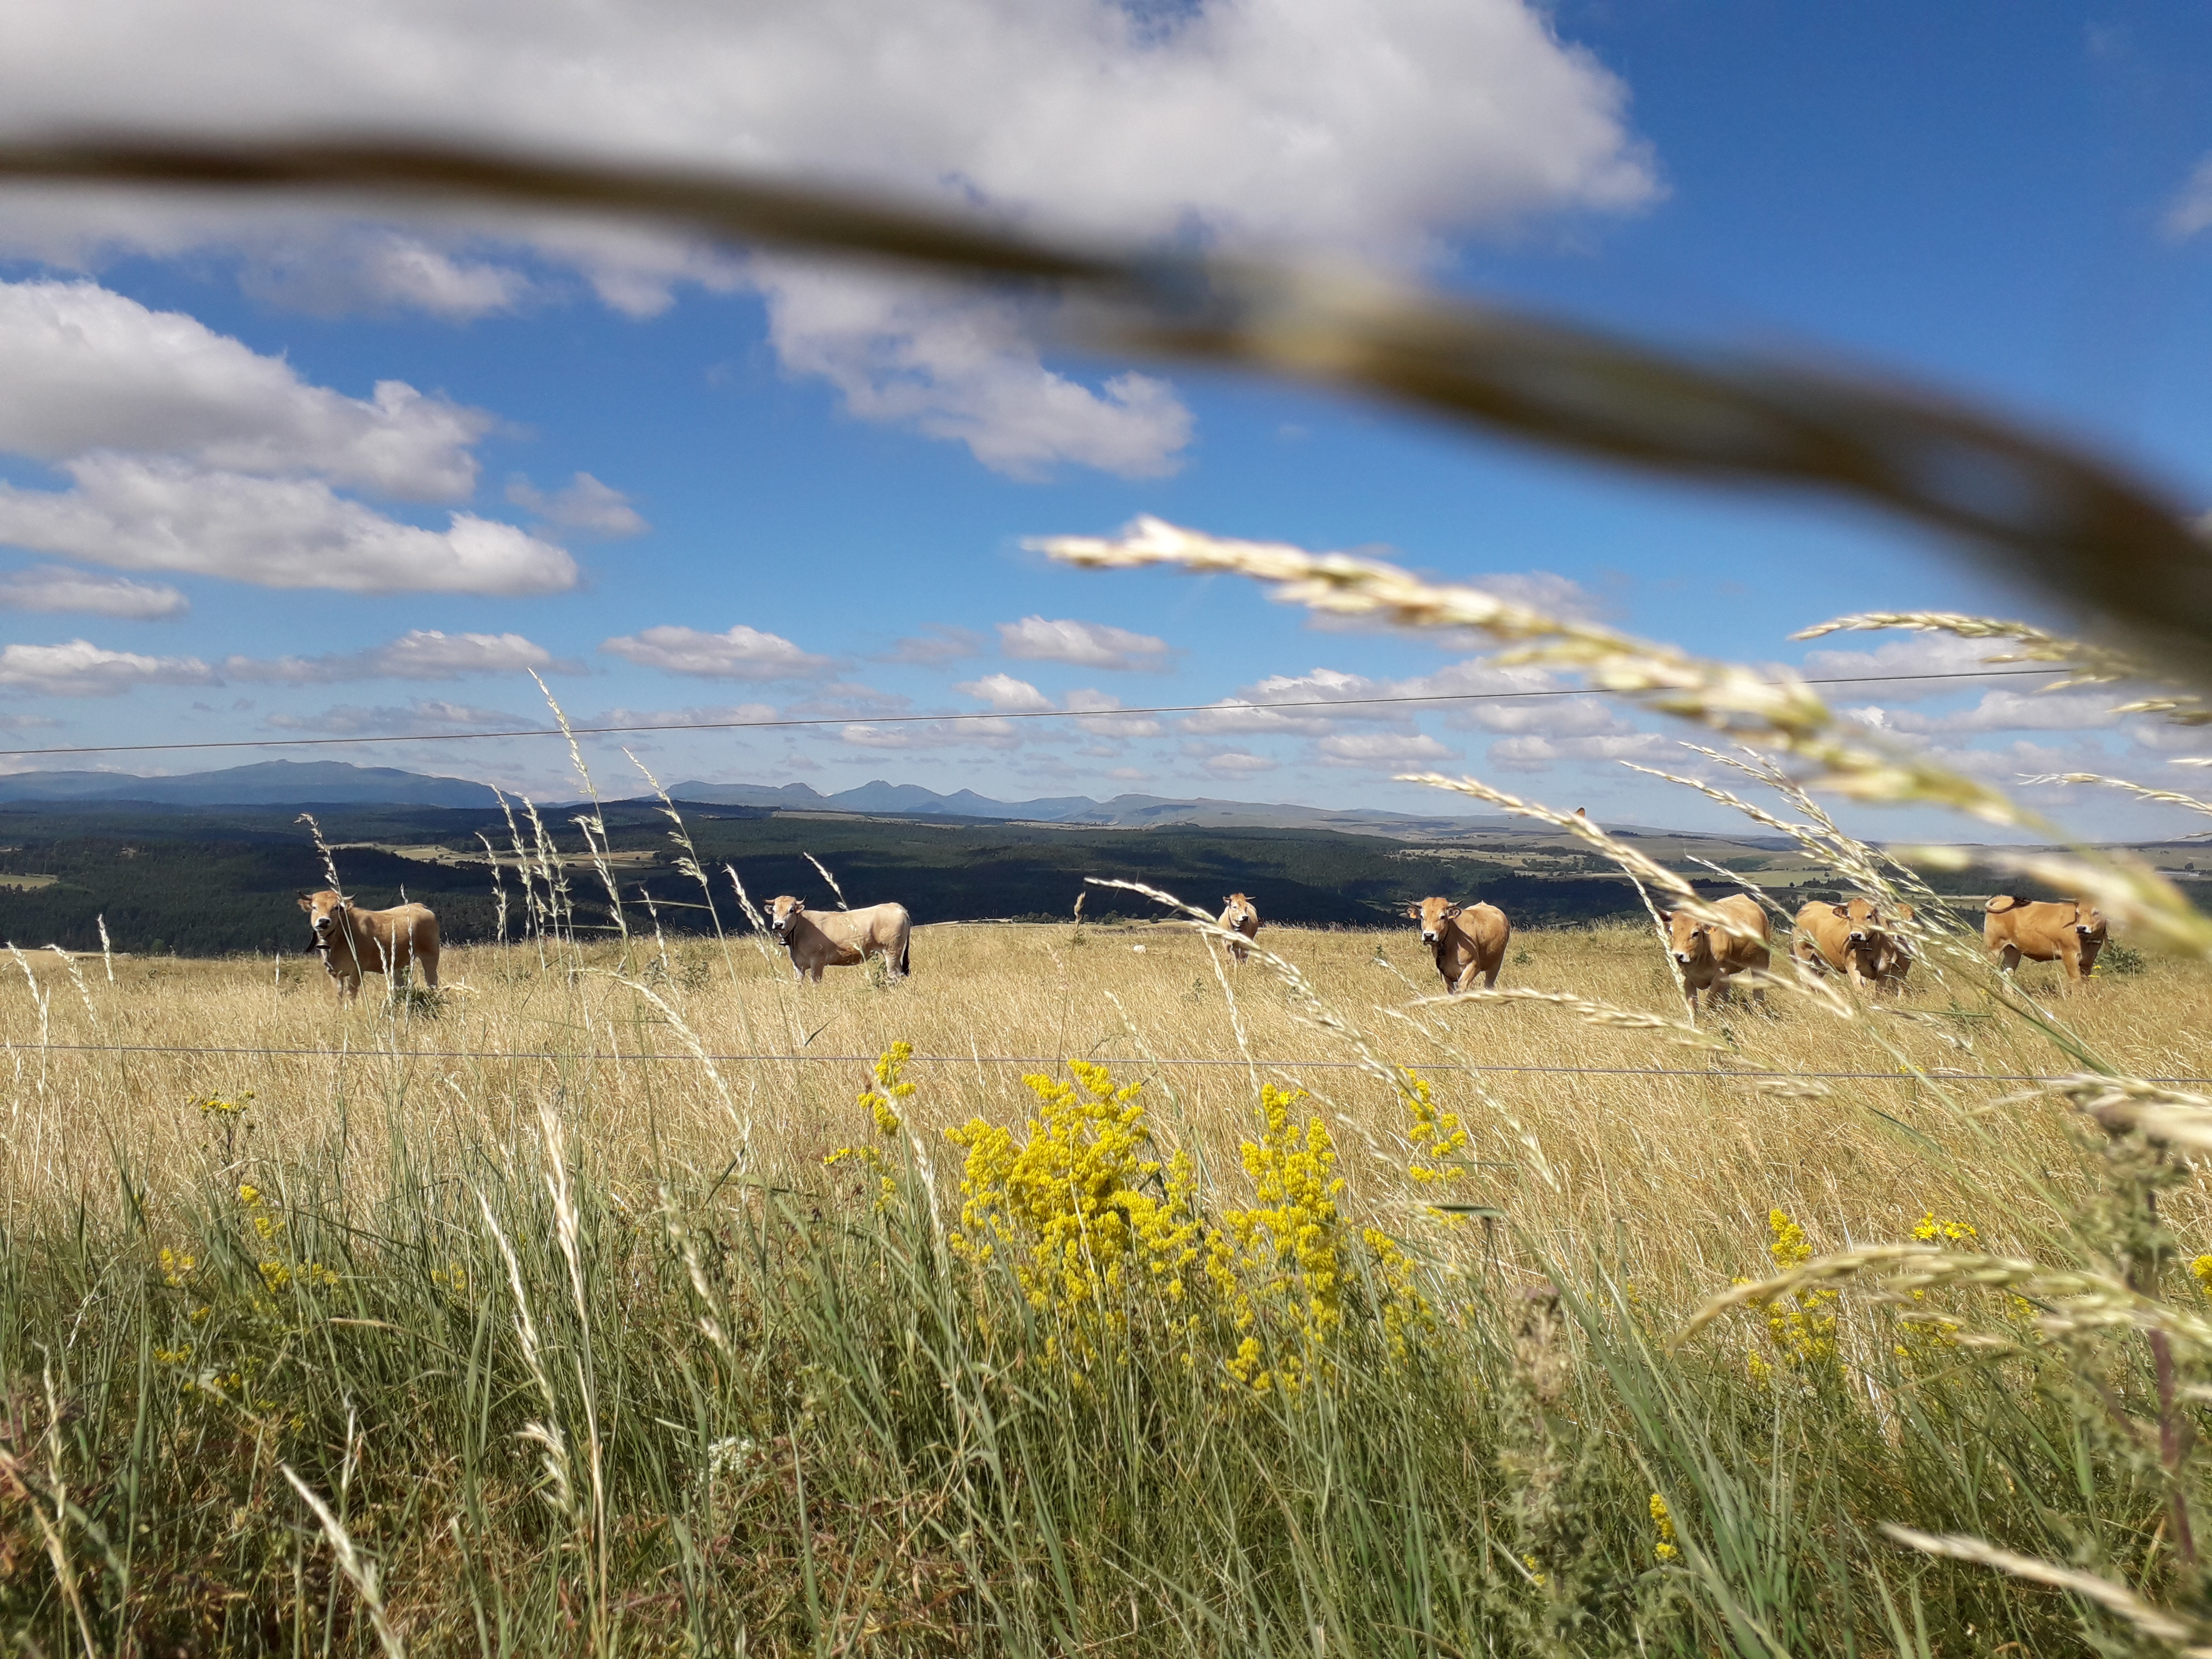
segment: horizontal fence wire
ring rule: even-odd
[[[466,1049],[336,1048],[166,1044],[21,1043],[0,1038],[0,1048],[10,1052],[205,1055],[322,1059],[569,1060],[696,1063],[702,1058],[715,1064],[775,1063],[874,1065],[878,1054],[753,1052],[708,1053],[644,1051]],[[2066,1081],[2081,1074],[1977,1073],[1935,1069],[1922,1071],[1791,1071],[1755,1068],[1690,1068],[1422,1061],[1415,1064],[1424,1072],[1489,1074],[1590,1075],[1708,1079],[1789,1079],[1904,1082],[2045,1084]],[[1254,1066],[1287,1071],[1364,1069],[1362,1061],[1278,1058],[1075,1056],[1103,1066],[1127,1067],[1245,1068]],[[1065,1057],[1040,1055],[915,1054],[908,1063],[966,1066],[1061,1066]],[[2136,1080],[2157,1084],[2212,1084],[2212,1076],[2156,1076]]]

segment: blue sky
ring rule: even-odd
[[[1439,575],[1486,579],[1711,654],[1836,672],[1972,668],[1977,652],[1889,635],[1792,646],[1793,629],[1859,609],[1953,609],[2083,625],[1909,529],[1813,501],[1730,498],[1568,464],[1391,410],[1191,368],[1071,356],[1003,304],[611,227],[509,219],[488,226],[178,199],[0,194],[0,715],[7,747],[466,730],[539,719],[532,665],[578,720],[817,716],[804,732],[659,734],[629,741],[662,777],[844,787],[876,777],[1008,797],[1137,792],[1453,811],[1394,771],[1461,771],[1616,821],[1719,825],[1717,810],[1618,765],[1685,760],[1662,722],[1575,696],[1404,715],[1239,713],[1238,702],[1522,685],[1425,641],[1316,628],[1236,580],[1066,571],[1022,549],[1026,537],[1109,532],[1142,512],[1224,535],[1378,551]],[[1565,4],[1540,14],[1504,0],[1260,0],[1126,13],[1098,0],[659,7],[618,21],[586,8],[33,4],[0,76],[9,133],[141,120],[227,133],[289,125],[417,125],[625,156],[726,163],[969,203],[1085,233],[1354,257],[1473,293],[1691,345],[1781,347],[1948,385],[2138,461],[2191,502],[2211,506],[2212,18],[2196,8]],[[2039,698],[1998,685],[1836,687],[1836,701],[1995,782],[2063,769],[2197,788],[2175,758],[2211,748],[2075,693]],[[562,751],[546,742],[368,744],[315,752],[562,793]],[[929,728],[879,724],[897,712],[1223,703],[1203,715]],[[2097,835],[2181,834],[2188,815],[2066,791],[2028,795]],[[260,754],[6,762],[190,770]],[[1864,813],[1875,834],[1972,833],[1913,813]],[[589,751],[610,784],[627,764],[604,742]]]

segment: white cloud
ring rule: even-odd
[[[1059,661],[1085,667],[1113,671],[1157,669],[1165,665],[1170,651],[1164,640],[1113,626],[1071,619],[1050,620],[1033,615],[1018,622],[998,624],[1001,650],[1008,657],[1018,659]]]
[[[1030,683],[1001,672],[956,684],[953,690],[988,703],[993,710],[1003,713],[1042,713],[1058,710],[1079,715],[1067,725],[1092,735],[1123,740],[1158,736],[1163,728],[1157,720],[1144,715],[1117,715],[1108,712],[1123,708],[1121,698],[1087,687],[1072,691],[1058,704]]]
[[[181,592],[166,584],[143,584],[127,579],[94,575],[63,566],[38,566],[0,574],[0,609],[41,612],[79,611],[132,620],[164,619],[182,616],[190,607]]]
[[[1057,706],[1033,684],[1000,672],[975,680],[956,684],[952,690],[988,704],[996,712],[1042,712],[1054,710]]]
[[[1425,733],[1369,732],[1329,736],[1320,740],[1316,749],[1325,764],[1384,769],[1457,758],[1457,752]]]
[[[605,641],[599,648],[635,664],[665,672],[700,677],[762,682],[816,678],[834,667],[830,659],[808,653],[783,637],[738,623],[720,635],[679,625],[660,625]]]
[[[241,0],[149,11],[22,0],[0,69],[0,107],[18,130],[178,127],[447,131],[572,152],[581,136],[605,154],[815,177],[955,201],[1090,234],[1352,248],[1403,261],[1431,258],[1449,237],[1553,210],[1630,210],[1658,194],[1650,161],[1626,127],[1626,88],[1588,54],[1560,42],[1544,9],[1516,0],[1209,0],[1171,9],[1085,0],[1012,9],[992,0],[923,0],[890,10],[871,0],[661,8],[646,27],[620,9],[415,6],[394,0],[307,3],[281,13]],[[965,441],[990,465],[1035,471],[1063,459],[1138,473],[1171,466],[1188,417],[1166,388],[1136,376],[1091,390],[1039,367],[969,302],[920,308],[864,325],[821,314],[853,303],[810,295],[820,278],[776,265],[757,278],[783,313],[777,342],[795,368],[830,374],[859,411]],[[297,207],[263,217],[237,205],[19,191],[0,252],[90,258],[104,248],[168,252],[219,241],[271,246],[300,234]],[[643,314],[665,304],[672,281],[726,280],[727,259],[672,237],[516,221],[506,233],[586,271],[607,302]],[[379,258],[337,236],[332,257],[380,304],[401,299],[456,316],[514,302],[512,273],[447,254],[445,269],[401,242]],[[334,295],[345,287],[286,270],[299,292]]]
[[[535,286],[527,276],[509,265],[472,259],[434,246],[417,237],[383,227],[358,227],[329,235],[307,234],[257,249],[244,274],[244,287],[258,298],[320,316],[415,309],[457,322],[514,310],[532,296]]]
[[[309,384],[282,359],[264,356],[179,313],[155,311],[89,282],[0,283],[0,449],[52,462],[103,451],[169,455],[218,472],[275,475],[303,472],[396,498],[426,501],[465,499],[474,489],[478,467],[470,447],[492,428],[492,417],[392,380],[380,383],[366,401]]]
[[[859,722],[844,726],[839,738],[845,744],[872,750],[922,750],[979,747],[1006,751],[1019,747],[1023,735],[1015,722],[989,716],[937,723],[882,726]]]
[[[1449,715],[1448,723],[1464,729],[1480,729],[1497,732],[1574,738],[1627,733],[1635,728],[1602,699],[1590,695],[1468,704]]]
[[[270,728],[335,736],[402,735],[420,736],[460,732],[534,729],[544,723],[509,713],[439,700],[414,699],[401,707],[335,706],[313,714],[297,715],[281,714],[270,716],[265,723]]]
[[[313,587],[360,592],[410,591],[519,595],[562,591],[575,584],[577,568],[567,551],[506,524],[457,511],[441,532],[398,522],[336,492],[319,479],[264,477],[201,470],[187,463],[97,453],[63,463],[76,486],[67,491],[29,490],[0,483],[0,544],[131,569],[185,572],[286,588]]]
[[[2088,730],[2117,726],[2124,718],[2114,711],[2120,698],[2109,690],[2028,695],[2008,690],[1990,690],[1972,707],[1940,714],[1929,714],[1913,710],[1893,711],[1872,705],[1846,711],[1854,718],[1878,730],[1917,736],[2016,731]]]
[[[793,717],[832,720],[868,720],[907,712],[913,708],[913,700],[903,694],[887,692],[855,682],[835,681],[822,684],[809,696],[789,705],[784,712]]]
[[[1205,755],[1201,763],[1206,770],[1218,776],[1232,779],[1243,779],[1278,769],[1278,763],[1273,759],[1243,750],[1224,750]]]
[[[2166,233],[2176,240],[2187,240],[2212,227],[2212,156],[2200,161],[2170,204],[2162,222]]]
[[[220,683],[219,677],[204,661],[194,657],[160,657],[104,649],[81,639],[51,646],[10,644],[0,650],[0,690],[68,696],[113,696],[143,684],[209,685]]]
[[[1492,744],[1487,752],[1490,764],[1499,769],[1524,772],[1541,772],[1563,761],[1598,762],[1632,761],[1652,765],[1664,764],[1677,771],[1687,770],[1690,759],[1674,740],[1656,732],[1635,732],[1622,734],[1577,737],[1516,736]]]
[[[690,706],[675,709],[638,709],[622,705],[572,719],[576,726],[601,727],[629,726],[675,727],[688,724],[758,723],[775,719],[778,711],[772,706],[763,702],[747,702],[735,705]]]
[[[1089,734],[1118,739],[1131,739],[1158,736],[1164,728],[1159,722],[1147,716],[1134,714],[1112,714],[1106,712],[1124,708],[1121,698],[1093,689],[1083,688],[1070,691],[1063,700],[1062,707],[1072,711],[1091,711],[1092,718],[1078,718],[1071,723]]]
[[[1940,677],[1964,675],[1981,669],[2016,670],[2022,665],[1992,664],[1987,659],[2008,653],[2009,642],[1999,640],[1970,640],[1930,632],[1889,641],[1870,649],[1825,648],[1808,652],[1798,666],[1801,673],[1812,679],[1850,676],[1901,677],[1893,682],[1867,685],[1862,693],[1849,686],[1837,687],[1834,695],[1878,697],[1885,703],[1911,702],[1954,694],[1958,687]],[[2014,684],[2023,686],[2035,683],[2032,677],[2023,677]],[[1939,677],[1915,679],[1913,676]]]
[[[270,661],[234,656],[222,665],[226,678],[301,684],[378,679],[446,680],[483,673],[583,672],[583,664],[556,657],[546,648],[518,634],[455,633],[416,629],[380,646],[354,653],[329,654],[312,659],[289,657]]]
[[[1016,477],[1039,480],[1065,462],[1131,477],[1159,477],[1176,471],[1194,418],[1165,380],[1134,372],[1112,376],[1097,392],[1043,366],[1023,309],[1012,301],[958,295],[870,274],[763,265],[771,340],[788,368],[823,378],[839,389],[848,413],[873,422],[911,425],[929,436],[963,442],[984,465]]]
[[[630,504],[627,495],[580,470],[568,486],[549,497],[525,478],[511,482],[507,489],[507,500],[554,523],[616,538],[641,534],[651,527]]]

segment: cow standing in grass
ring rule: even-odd
[[[1456,996],[1471,989],[1478,974],[1484,977],[1486,989],[1495,988],[1510,935],[1510,925],[1503,912],[1488,903],[1465,904],[1431,896],[1408,908],[1407,915],[1419,924],[1422,942],[1431,950],[1433,960],[1449,993]]]
[[[1261,924],[1257,908],[1246,896],[1240,892],[1227,896],[1218,924],[1222,929],[1240,934],[1243,940],[1255,940]],[[1246,943],[1235,939],[1229,941],[1229,949],[1234,961],[1241,964],[1248,958],[1249,951]]]
[[[1710,1007],[1731,997],[1731,981],[1744,973],[1764,975],[1771,963],[1767,914],[1757,900],[1740,893],[1720,899],[1705,908],[1723,919],[1725,924],[1704,921],[1684,909],[1662,913],[1670,949],[1693,1019],[1702,992]],[[1764,1002],[1764,988],[1754,984],[1753,999]]]
[[[769,927],[785,945],[799,980],[820,982],[825,967],[859,965],[870,956],[881,955],[896,975],[903,978],[910,973],[910,917],[902,905],[886,903],[852,911],[810,911],[792,896],[779,896],[769,901]]]
[[[1985,903],[1984,947],[2008,974],[2016,969],[2022,958],[2038,962],[2057,961],[2063,964],[2069,988],[2089,976],[2107,938],[2107,922],[2100,911],[2076,900],[2027,902],[2008,895],[1992,896]]]
[[[336,983],[341,1002],[356,1000],[364,972],[388,975],[396,985],[398,975],[418,967],[428,987],[437,988],[441,949],[439,925],[433,912],[421,903],[410,902],[382,910],[364,910],[334,890],[299,895],[299,906],[309,917],[313,945]]]
[[[1802,908],[1796,919],[1799,933],[1792,950],[1796,960],[1816,970],[1832,969],[1844,972],[1856,988],[1900,987],[1912,960],[1904,940],[1891,930],[1891,921],[1869,901],[1861,896],[1845,903],[1810,902]],[[1898,919],[1910,922],[1913,914],[1908,907],[1899,907]]]

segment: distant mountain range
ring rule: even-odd
[[[777,787],[684,781],[671,787],[672,799],[704,805],[896,817],[953,817],[1109,828],[1141,828],[1169,824],[1212,828],[1325,829],[1416,837],[1501,826],[1498,817],[1446,817],[1364,809],[1340,811],[1285,805],[1123,794],[1103,802],[1084,795],[1002,801],[964,789],[951,794],[878,781],[825,795],[802,783]],[[137,803],[173,807],[379,805],[481,808],[491,805],[491,790],[483,782],[341,763],[277,761],[178,775],[150,776],[96,771],[42,771],[0,775],[0,803]]]
[[[0,803],[46,802],[142,803],[173,806],[365,805],[376,804],[481,808],[492,803],[487,786],[462,779],[425,775],[391,768],[364,767],[337,762],[273,761],[212,771],[167,776],[145,776],[97,771],[42,771],[0,775]]]
[[[825,795],[802,783],[784,786],[719,785],[692,781],[673,786],[669,793],[675,800],[779,809],[910,817],[935,816],[1005,819],[1089,827],[1141,828],[1170,824],[1215,828],[1303,828],[1416,836],[1498,828],[1504,821],[1496,816],[1451,817],[1367,809],[1331,810],[1295,805],[1124,793],[1103,802],[1084,795],[1003,801],[964,790],[946,796],[918,786],[875,781]]]

